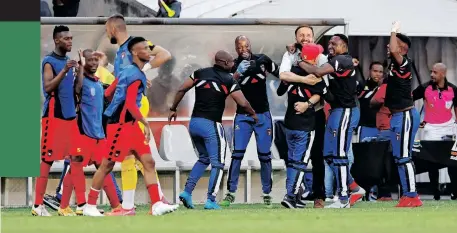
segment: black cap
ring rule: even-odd
[[[349,41],[347,36],[343,34],[335,34],[332,36],[337,36],[346,43],[346,45],[350,46],[349,45]]]
[[[411,46],[411,40],[406,35],[399,33],[397,33],[396,36],[398,38],[403,42],[407,44],[409,49]]]

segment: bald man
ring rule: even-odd
[[[208,166],[211,164],[211,169],[208,188],[207,199],[204,209],[220,209],[220,206],[215,201],[222,177],[227,146],[224,130],[222,124],[222,117],[225,107],[225,100],[230,95],[235,101],[256,124],[258,120],[254,110],[244,96],[237,82],[230,72],[235,63],[233,58],[227,51],[218,51],[215,56],[215,66],[196,70],[183,84],[180,88],[175,97],[174,102],[170,110],[169,123],[172,119],[176,120],[177,114],[177,107],[187,91],[195,86],[195,103],[189,126],[190,135],[199,153],[199,158],[192,169],[186,182],[184,190],[179,196],[185,207],[191,209],[195,208],[192,202],[192,193],[198,181],[201,177]]]
[[[255,123],[253,119],[247,115],[245,110],[240,106],[238,106],[234,121],[233,151],[232,156],[227,183],[227,195],[221,203],[222,206],[228,206],[235,201],[235,194],[237,189],[240,171],[241,163],[252,135],[254,133],[256,140],[258,157],[260,162],[260,175],[262,186],[262,196],[265,204],[268,208],[272,206],[270,193],[272,189],[272,177],[271,148],[273,136],[273,127],[267,93],[266,78],[268,74],[272,74],[274,77],[279,78],[279,66],[270,59],[267,55],[261,54],[253,54],[251,50],[251,45],[249,40],[246,36],[240,35],[235,40],[235,49],[238,55],[235,60],[235,64],[232,70],[234,77],[240,85],[241,90],[255,111],[259,118],[259,122]]]
[[[431,81],[423,85],[418,86],[413,92],[413,100],[423,99],[425,112],[424,120],[422,123],[423,129],[422,140],[433,141],[452,140],[456,133],[456,127],[454,118],[452,112],[457,113],[457,87],[446,79],[446,66],[442,63],[435,63],[431,72]],[[434,190],[434,200],[440,200],[439,170],[431,165],[429,168],[429,173],[430,181]],[[452,172],[450,171],[450,177]]]
[[[114,75],[116,79],[111,85],[110,89],[114,90],[117,84],[120,74],[124,68],[132,64],[133,60],[132,56],[127,47],[128,44],[133,37],[129,35],[124,17],[119,14],[115,14],[108,19],[106,23],[106,33],[112,44],[117,44],[119,47],[114,62]],[[121,172],[123,196],[122,209],[117,209],[110,215],[135,215],[134,202],[135,191],[138,177],[135,165],[135,157],[129,154],[121,164]],[[151,48],[150,55],[155,57],[143,66],[143,71],[159,67],[166,62],[171,59],[171,54],[166,50],[160,46],[149,43],[149,47]],[[142,96],[140,110],[143,116],[146,117],[149,111],[149,103],[146,96]],[[159,184],[160,193],[163,199],[163,193],[161,190]],[[144,130],[143,125],[140,124],[140,128]],[[167,200],[161,200],[165,202]]]

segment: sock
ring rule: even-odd
[[[69,168],[70,161],[69,160],[65,160],[64,163],[63,171],[62,171],[58,186],[57,185],[56,192],[56,197],[60,200],[62,195],[63,183],[65,177],[68,172]]]
[[[72,178],[73,182],[73,184],[75,189],[76,201],[78,205],[84,204],[86,202],[85,193],[86,190],[85,185],[85,177],[83,169],[83,165],[82,162],[73,162],[71,163],[70,174]]]
[[[127,190],[123,192],[123,197],[122,208],[128,210],[134,208],[134,202],[135,190]]]
[[[94,205],[94,207],[97,203],[97,201],[99,197],[100,190],[96,190],[92,188],[91,187],[88,197],[88,204],[90,205]]]
[[[122,182],[123,196],[123,200],[122,205],[124,209],[132,209],[134,206],[134,200],[135,192],[138,176],[137,171],[135,165],[135,158],[128,158],[121,163],[121,176]]]
[[[35,206],[41,205],[43,204],[43,200],[47,185],[49,172],[52,164],[53,163],[49,164],[45,162],[41,162],[40,167],[40,176],[36,179],[35,194]]]
[[[152,204],[156,204],[155,203],[160,201],[160,197],[159,193],[158,184],[152,184],[147,186],[148,191],[151,201]]]
[[[73,186],[72,178],[69,172],[64,178],[63,181],[62,195],[61,197],[60,208],[63,209],[67,208],[69,205],[70,200],[74,185]]]
[[[357,191],[359,187],[359,186],[354,180],[353,182],[349,184],[349,189],[352,191]]]
[[[105,192],[110,202],[111,207],[114,208],[118,207],[120,204],[114,183],[112,177],[109,175],[104,178],[103,189]]]

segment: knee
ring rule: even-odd
[[[244,153],[245,155],[246,150],[233,150],[232,157],[232,159],[236,159],[241,160],[244,158]]]
[[[147,171],[151,171],[155,170],[155,160],[151,157],[153,156],[148,156],[146,157],[141,160],[143,167],[144,170]]]
[[[211,167],[214,168],[219,169],[223,169],[225,165],[226,164],[219,162],[221,161],[215,160],[211,160]]]
[[[198,163],[199,162],[205,165],[210,165],[210,159],[207,157],[201,157],[198,159]]]
[[[271,162],[271,152],[264,153],[258,152],[259,161],[262,162]]]
[[[111,160],[104,159],[101,164],[99,168],[99,170],[101,170],[104,174],[108,174],[109,173],[113,170],[115,163],[114,161],[109,161]]]

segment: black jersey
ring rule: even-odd
[[[240,88],[237,82],[229,72],[216,65],[212,67],[200,69],[194,72],[190,77],[194,81],[195,93],[195,103],[192,115],[192,117],[199,117],[218,122],[222,122],[222,117],[225,107],[225,99],[233,92],[240,90]]]
[[[346,53],[345,54],[337,55],[329,59],[329,64],[333,67],[335,71],[329,75],[329,89],[334,97],[333,101],[328,101],[332,109],[339,108],[352,108],[357,106],[356,99],[357,86],[357,82],[356,73],[353,65],[352,58],[353,57]]]
[[[249,67],[247,71],[239,78],[238,82],[243,93],[246,98],[256,113],[261,113],[269,111],[269,105],[266,87],[266,79],[268,72],[279,78],[279,66],[270,59],[267,55],[261,54],[251,54],[251,61],[255,61],[255,66]],[[232,71],[235,72],[237,67],[244,59],[240,57],[235,59],[235,64]],[[241,107],[237,105],[237,113],[242,114],[246,114],[245,110]]]
[[[370,107],[370,102],[373,97],[379,89],[379,87],[377,83],[370,79],[369,79],[361,92],[359,96],[360,108],[360,119],[359,124],[360,126],[371,127],[376,128],[376,117],[378,110],[378,109]]]
[[[295,103],[300,102],[306,102],[310,99],[312,95],[317,94],[322,97],[326,92],[326,86],[324,82],[320,82],[313,86],[302,83],[291,83],[281,82],[276,93],[280,96],[287,92],[288,96],[288,104],[284,121],[286,128],[293,130],[309,131],[313,131],[315,127],[315,108],[308,108],[305,112],[301,114],[297,114],[294,108]],[[295,66],[291,68],[291,72],[295,73],[302,76],[308,75],[300,68]]]
[[[394,58],[391,59],[391,63],[389,69],[387,85],[385,101],[385,106],[392,110],[399,110],[414,106],[413,105],[412,86],[412,60],[406,56],[403,56],[401,64],[398,64]]]

